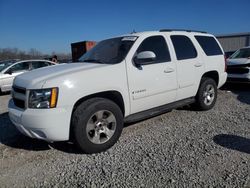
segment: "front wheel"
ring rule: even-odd
[[[79,148],[86,153],[97,153],[105,150],[111,147],[116,143],[120,136],[123,128],[123,115],[118,105],[110,100],[101,98],[94,98],[86,101],[79,105],[75,111],[73,115],[72,125],[73,127],[75,141]]]
[[[213,79],[209,78],[202,78],[199,89],[196,96],[196,101],[195,106],[198,107],[199,110],[205,110],[203,111],[213,108],[217,99],[217,87],[216,83]]]

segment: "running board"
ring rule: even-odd
[[[130,115],[126,117],[125,116],[124,123],[130,123],[139,121],[152,117],[165,113],[177,108],[194,103],[195,102],[195,98],[193,97],[191,98],[184,99],[176,102],[171,103],[161,106],[150,109],[145,111],[139,112],[135,114]]]

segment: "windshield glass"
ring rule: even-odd
[[[231,54],[233,55],[229,58],[231,59],[242,58],[250,58],[250,48],[245,48],[237,50],[234,54]]]
[[[89,51],[81,57],[79,59],[80,62],[91,62],[95,63],[112,64],[120,63],[125,57],[137,38],[138,37],[117,37],[119,38],[115,38],[104,40],[100,42],[94,47]]]
[[[14,63],[16,62],[12,60],[8,60],[6,61],[0,61],[0,72]]]

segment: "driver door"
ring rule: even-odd
[[[131,113],[135,113],[163,105],[175,101],[176,95],[177,86],[176,71],[176,66],[175,62],[171,60],[168,46],[165,37],[161,35],[156,36],[151,36],[143,40],[137,49],[131,63],[129,62],[128,78],[130,95],[131,107]],[[133,59],[138,53],[148,51],[155,53],[156,58],[151,64],[137,66],[133,60]]]

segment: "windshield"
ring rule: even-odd
[[[231,59],[242,58],[250,58],[250,48],[245,48],[237,50],[234,54],[231,54],[233,55],[229,58]]]
[[[8,67],[14,63],[15,63],[15,61],[9,60],[5,61],[0,61],[0,72]]]
[[[112,64],[120,63],[125,57],[137,38],[138,37],[117,37],[119,38],[114,38],[101,41],[102,42],[97,43],[97,45],[81,57],[79,59],[80,62],[91,62],[95,63]]]

